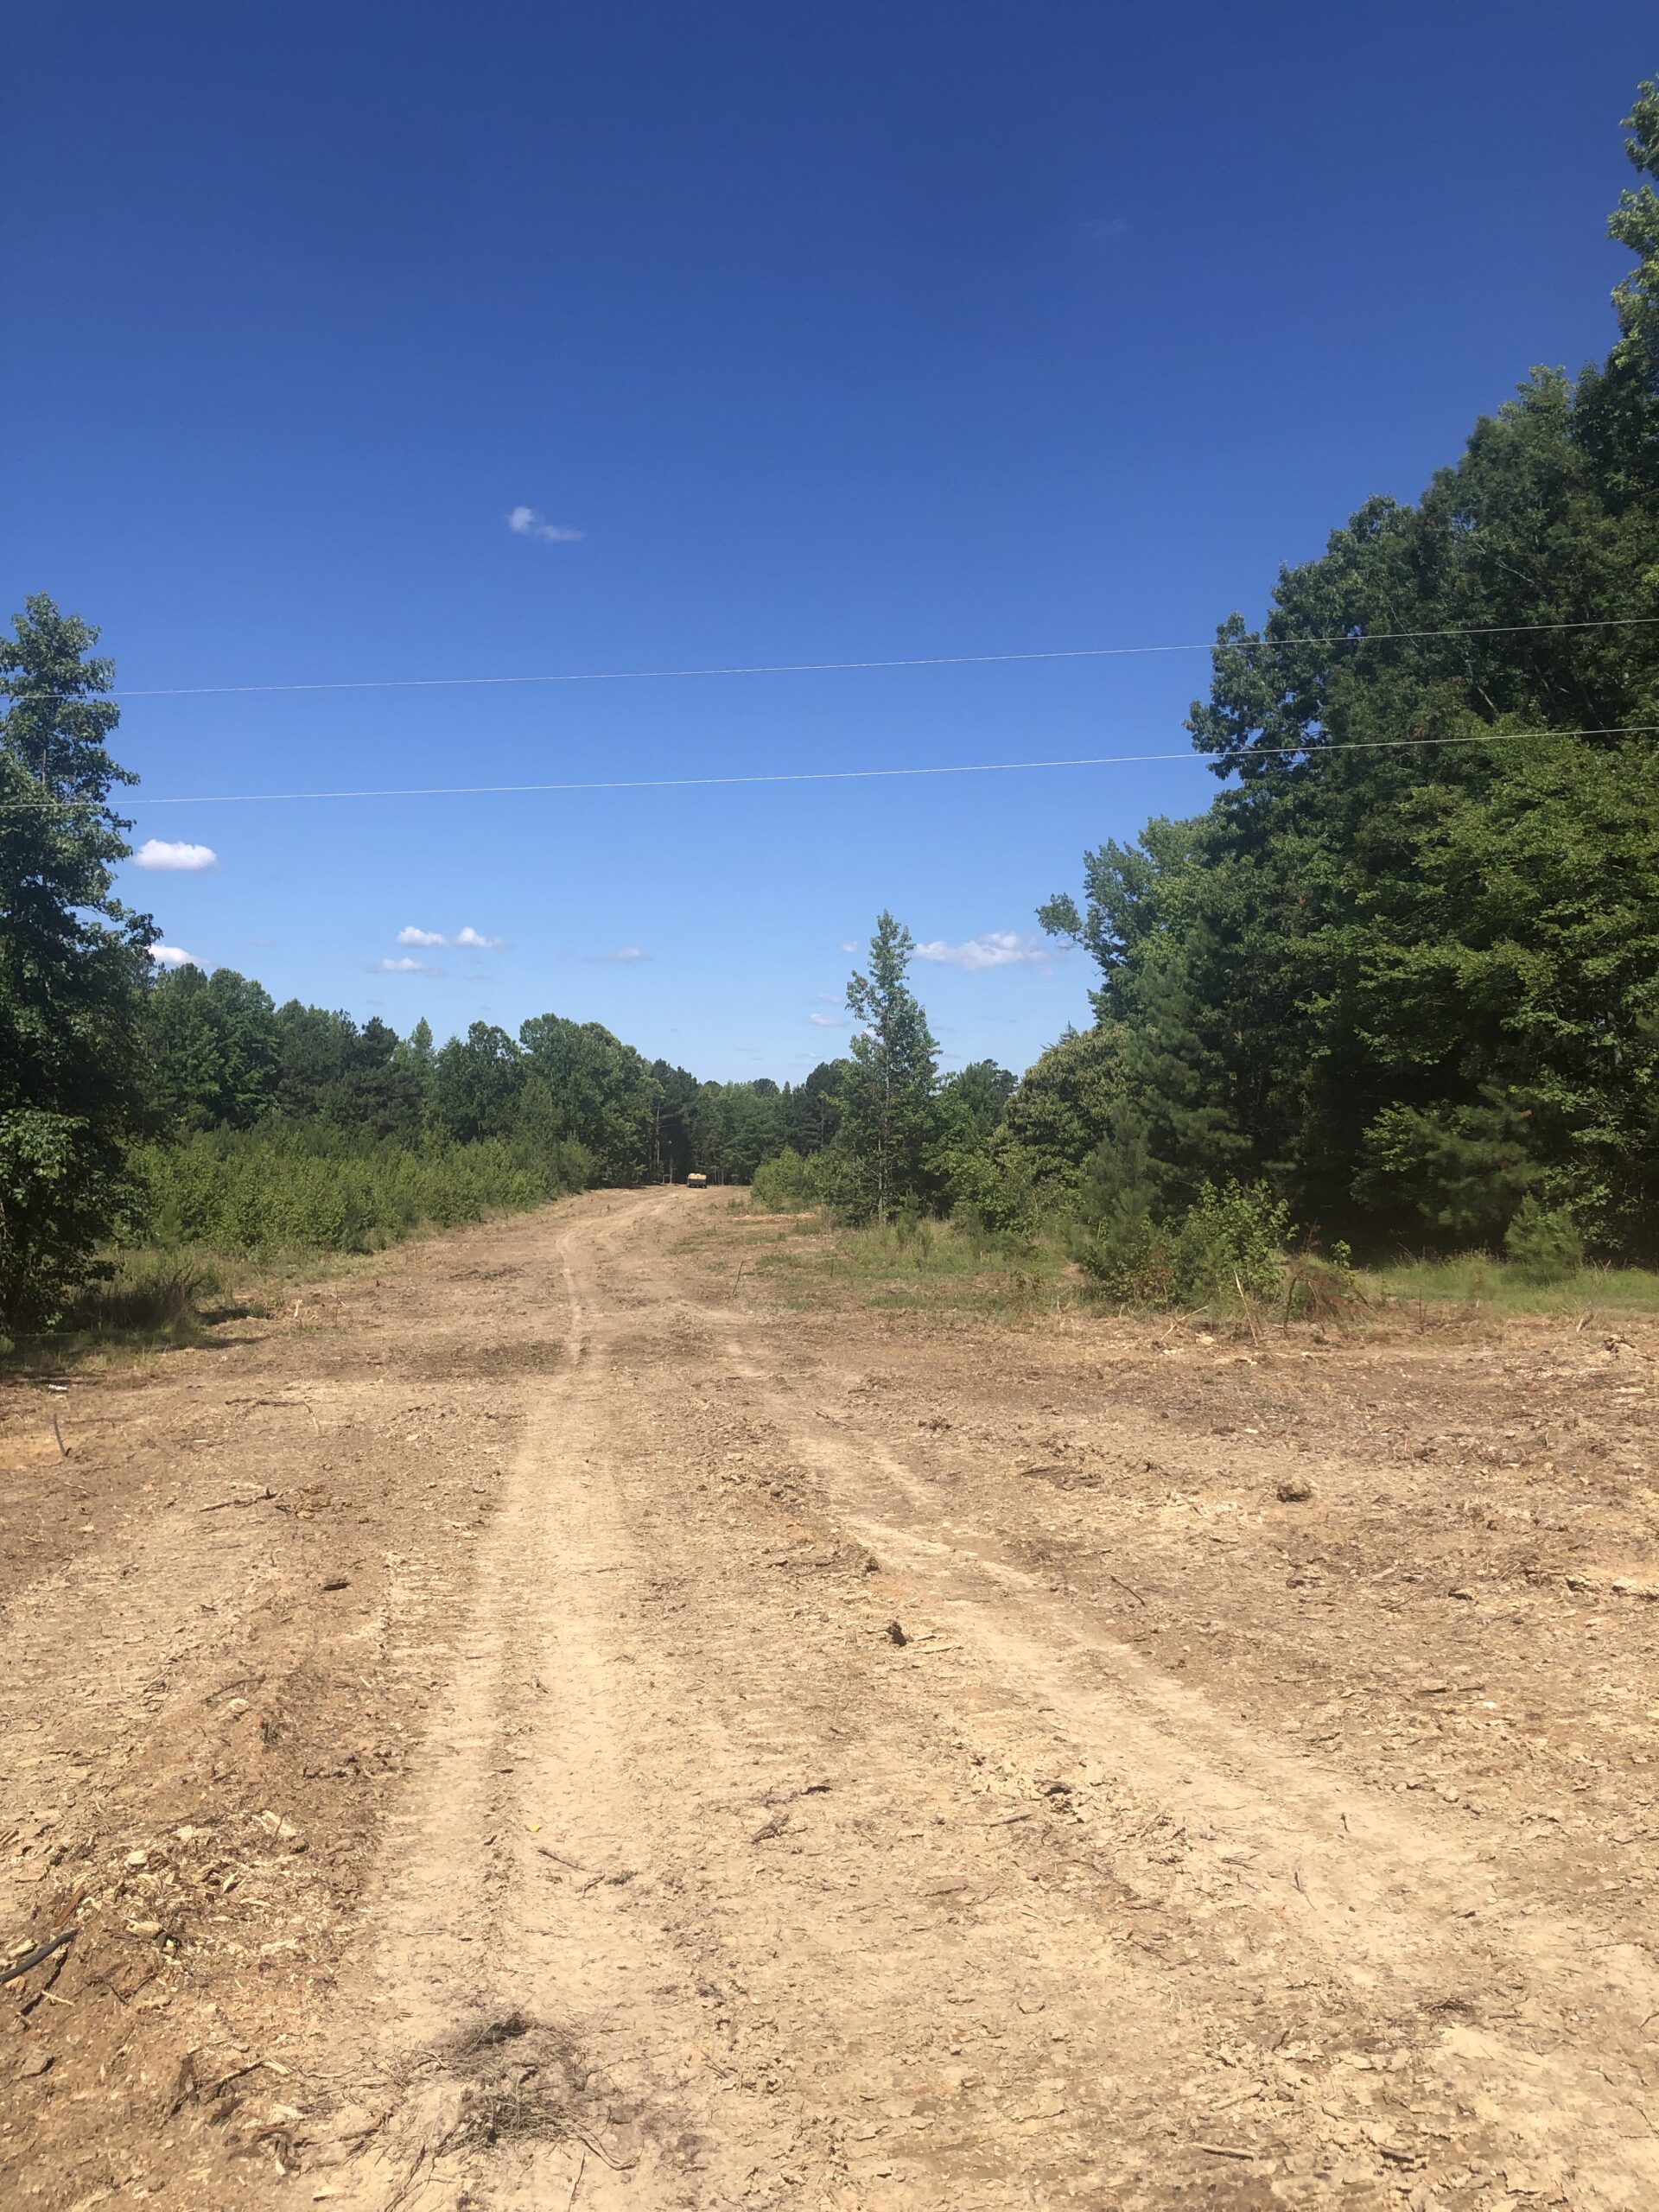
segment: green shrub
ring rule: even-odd
[[[1138,1187],[1116,1176],[1103,1162],[1103,1203],[1093,1209],[1098,1217],[1076,1224],[1071,1244],[1076,1260],[1113,1300],[1124,1305],[1224,1307],[1276,1296],[1283,1280],[1289,1224],[1287,1205],[1262,1185],[1205,1184],[1186,1212],[1162,1224],[1154,1222]],[[1084,1204],[1090,1178],[1084,1176]]]
[[[536,1146],[504,1139],[416,1148],[308,1123],[267,1123],[251,1131],[219,1130],[144,1148],[137,1159],[146,1198],[129,1235],[169,1249],[194,1245],[251,1255],[298,1249],[363,1251],[397,1241],[423,1224],[442,1227],[480,1221],[498,1211],[519,1210],[588,1185],[594,1172],[591,1156],[575,1141]]]
[[[1176,1294],[1181,1302],[1195,1307],[1274,1297],[1281,1283],[1289,1227],[1288,1205],[1262,1185],[1244,1185],[1232,1180],[1222,1185],[1205,1183],[1179,1224],[1173,1241],[1173,1272]]]
[[[1032,1164],[1027,1156],[1007,1145],[990,1150],[961,1147],[941,1153],[935,1163],[944,1183],[950,1214],[968,1230],[1018,1237],[1028,1236],[1037,1226],[1038,1199]]]
[[[786,1148],[756,1168],[750,1183],[750,1205],[758,1211],[778,1213],[808,1211],[818,1203],[810,1163],[791,1147]]]
[[[876,1211],[874,1179],[868,1164],[838,1143],[815,1155],[810,1164],[810,1180],[819,1202],[837,1224],[857,1227],[874,1220]]]
[[[1584,1239],[1570,1212],[1563,1208],[1548,1208],[1531,1195],[1522,1200],[1504,1235],[1504,1255],[1526,1282],[1548,1284],[1566,1281],[1582,1266],[1585,1255]]]
[[[1116,1303],[1134,1306],[1163,1306],[1178,1301],[1173,1241],[1146,1218],[1109,1222],[1095,1230],[1073,1232],[1072,1254],[1084,1271]]]

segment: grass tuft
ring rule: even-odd
[[[1363,1271],[1359,1279],[1371,1305],[1384,1309],[1389,1303],[1485,1309],[1501,1315],[1567,1315],[1602,1310],[1615,1313],[1659,1313],[1659,1273],[1638,1268],[1583,1265],[1564,1271],[1557,1280],[1541,1282],[1524,1268],[1477,1253],[1442,1258],[1416,1260]]]

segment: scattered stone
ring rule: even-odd
[[[1276,1497],[1282,1503],[1298,1503],[1308,1501],[1313,1497],[1313,1484],[1306,1476],[1290,1475],[1281,1479],[1276,1487]]]
[[[895,1619],[889,1623],[885,1632],[888,1640],[896,1646],[906,1646],[910,1640],[900,1623]]]
[[[321,1586],[324,1592],[333,1592],[341,1590],[349,1586],[349,1578],[343,1576],[335,1576],[326,1579]]]

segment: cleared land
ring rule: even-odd
[[[0,1943],[9,1961],[73,1926],[74,1938],[0,1989],[0,2202],[57,2208],[153,2197],[187,2209],[334,2202],[389,2212],[677,2207],[1649,2206],[1659,2202],[1653,1721],[1659,1713],[1652,1321],[1317,1336],[880,1306],[811,1262],[811,1241],[709,1195],[601,1194],[404,1250],[272,1319],[224,1323],[210,1347],[1,1397]]]

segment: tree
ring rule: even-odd
[[[9,702],[0,721],[0,1330],[52,1319],[95,1264],[95,1250],[131,1197],[125,1147],[143,1111],[138,1017],[155,927],[115,899],[112,869],[130,850],[108,799],[114,786],[135,780],[106,751],[119,711],[106,696],[113,677],[110,662],[87,657],[99,632],[40,594],[32,596],[0,646],[0,696]]]
[[[435,1134],[443,1141],[463,1143],[505,1135],[512,1129],[525,1071],[524,1058],[511,1037],[498,1026],[474,1021],[464,1039],[451,1038],[435,1057],[431,1109]]]
[[[226,968],[208,974],[188,965],[158,977],[148,996],[144,1025],[153,1107],[162,1128],[188,1130],[251,1127],[272,1109],[278,1077],[279,1024],[269,995],[258,984]]]
[[[1005,1126],[1007,1145],[1027,1161],[1037,1185],[1051,1193],[1074,1189],[1090,1157],[1106,1137],[1122,1089],[1118,1061],[1121,1037],[1116,1027],[1108,1025],[1081,1032],[1070,1032],[1044,1052],[1022,1077],[1007,1104]]]
[[[794,1150],[804,1155],[825,1150],[833,1141],[840,1125],[843,1085],[849,1063],[842,1059],[818,1063],[791,1095],[789,1103],[789,1142]]]
[[[849,1011],[866,1026],[851,1041],[851,1063],[843,1082],[840,1142],[857,1164],[866,1185],[868,1208],[881,1221],[889,1217],[896,1205],[921,1196],[925,1180],[925,1159],[932,1135],[937,1047],[922,1007],[907,986],[906,976],[914,939],[888,912],[882,912],[869,944],[869,974],[854,973],[845,995]]]
[[[1609,236],[1637,255],[1637,266],[1614,289],[1613,298],[1623,335],[1618,357],[1649,377],[1659,371],[1659,196],[1646,181],[1636,191],[1625,190],[1608,224]],[[1659,179],[1659,81],[1643,82],[1631,114],[1624,125],[1633,135],[1625,142],[1628,156],[1643,179]]]
[[[1267,1180],[1306,1224],[1386,1244],[1404,1235],[1500,1244],[1521,1205],[1571,1218],[1602,1251],[1647,1258],[1659,1250],[1659,806],[1652,771],[1659,718],[1659,196],[1647,182],[1623,197],[1610,227],[1639,259],[1616,296],[1621,335],[1599,368],[1535,371],[1411,506],[1382,498],[1361,506],[1317,559],[1281,571],[1259,632],[1235,613],[1218,630],[1209,700],[1193,705],[1188,728],[1228,785],[1199,818],[1150,824],[1135,849],[1106,845],[1085,856],[1085,911],[1065,896],[1041,910],[1044,925],[1083,944],[1102,968],[1096,1010],[1116,1034],[1122,1090],[1162,1207],[1187,1204],[1206,1179]],[[1631,160],[1645,178],[1659,176],[1659,87],[1648,84],[1630,118]]]
[[[520,1027],[518,1043],[528,1069],[545,1084],[564,1135],[582,1145],[593,1157],[598,1181],[629,1185],[645,1179],[652,1171],[659,1088],[643,1057],[598,1023],[580,1024],[550,1014],[531,1019]]]

